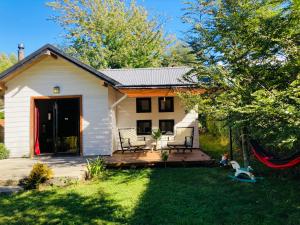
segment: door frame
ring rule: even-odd
[[[30,156],[31,158],[35,156],[34,149],[35,129],[36,125],[35,122],[35,100],[44,100],[63,99],[78,99],[79,101],[79,138],[80,142],[79,146],[80,150],[80,156],[83,156],[83,137],[82,139],[83,133],[83,124],[82,105],[82,95],[65,95],[63,96],[32,96],[30,100]]]

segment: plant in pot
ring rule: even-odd
[[[162,137],[162,133],[161,133],[160,129],[156,129],[158,130],[153,130],[152,133],[152,138],[156,141],[156,145],[154,146],[155,148],[155,150],[157,150],[158,142],[161,138]]]

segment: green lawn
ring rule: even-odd
[[[168,224],[205,224],[216,225],[225,224],[274,225],[278,224],[293,225],[300,224],[300,198],[299,191],[300,181],[268,178],[256,184],[238,183],[230,180],[227,176],[230,171],[222,168],[159,168],[155,169],[133,170],[114,171],[110,175],[105,181],[74,185],[66,188],[52,188],[42,191],[31,191],[9,196],[0,196],[0,224],[145,224],[149,225]]]

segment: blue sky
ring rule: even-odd
[[[25,45],[26,56],[46,43],[57,44],[62,42],[62,38],[63,30],[56,24],[48,19],[52,13],[51,9],[44,5],[49,1],[41,0],[0,0],[0,52],[12,53],[16,53],[17,49],[17,43],[23,42]],[[165,29],[167,33],[171,33],[180,38],[182,37],[182,31],[186,30],[186,25],[182,24],[180,17],[182,16],[183,0],[137,0],[138,4],[142,4],[148,11],[150,15],[160,15],[166,19]]]

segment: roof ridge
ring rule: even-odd
[[[122,71],[128,70],[126,71],[131,70],[155,70],[172,69],[191,69],[191,67],[185,66],[178,66],[174,67],[153,67],[137,68],[122,68],[114,69],[110,68],[104,69],[99,69],[99,71],[120,71],[124,70]]]

